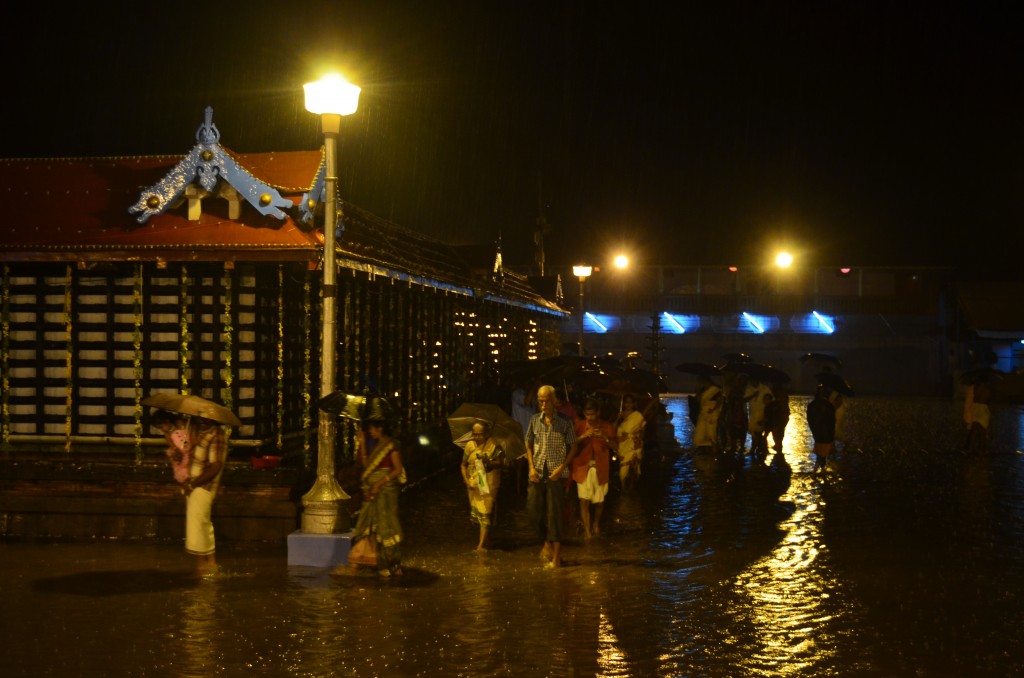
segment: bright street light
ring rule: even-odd
[[[324,148],[325,164],[324,239],[322,302],[321,399],[335,391],[337,316],[336,302],[337,298],[335,236],[337,225],[337,139],[340,132],[341,117],[356,112],[360,89],[336,75],[328,75],[319,81],[304,85],[306,110],[321,116],[325,142]],[[336,415],[319,410],[317,478],[313,486],[303,498],[302,532],[310,534],[332,534],[337,532],[340,503],[349,498],[338,483],[334,472],[336,432]]]
[[[793,261],[793,256],[789,252],[783,251],[777,254],[775,259],[775,263],[778,267],[783,268],[787,268],[792,265]]]

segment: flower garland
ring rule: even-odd
[[[0,429],[2,433],[0,440],[0,449],[7,451],[10,443],[10,411],[9,404],[10,382],[9,362],[10,348],[10,277],[9,268],[5,263],[3,267],[2,292],[2,302],[0,302],[0,383],[0,409],[2,409],[2,422],[0,422]]]
[[[143,264],[137,264],[133,286],[132,300],[133,308],[133,327],[132,334],[133,356],[134,404],[134,419],[135,457],[136,463],[140,463],[143,457],[142,444],[142,419],[143,409],[141,404],[142,396],[142,356],[143,290]]]
[[[311,358],[312,354],[310,341],[311,337],[311,287],[309,271],[307,269],[304,284],[303,310],[302,319],[303,345],[303,387],[302,394],[303,402],[302,419],[304,467],[309,469],[312,463],[311,440],[312,407],[311,378]]]
[[[71,453],[71,447],[74,379],[73,381],[73,351],[72,340],[73,334],[72,311],[72,268],[69,263],[66,267],[65,292],[64,298],[63,319],[65,330],[66,356],[65,361],[66,380],[65,397],[65,453]]]
[[[278,332],[277,343],[277,372],[276,395],[276,427],[277,449],[282,451],[283,441],[283,436],[284,364],[284,297],[283,290],[284,284],[283,267],[278,265],[278,317],[277,328]]]
[[[186,265],[182,263],[180,281],[180,313],[179,317],[180,331],[179,356],[180,383],[181,393],[186,394],[190,393],[189,378],[189,343],[190,339],[188,317],[188,289],[189,281]]]
[[[233,340],[232,309],[232,278],[231,269],[225,264],[223,281],[224,289],[224,308],[222,316],[222,351],[224,358],[224,366],[221,373],[223,382],[222,393],[223,404],[229,409],[233,409],[233,398],[232,393],[233,379],[232,358]]]

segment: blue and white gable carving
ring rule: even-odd
[[[215,194],[229,202],[229,218],[238,219],[241,197],[262,214],[284,220],[287,215],[283,210],[294,208],[292,201],[284,197],[274,188],[256,178],[236,162],[220,145],[220,132],[212,122],[213,107],[206,107],[204,122],[196,132],[197,145],[174,168],[157,183],[142,191],[137,202],[128,209],[140,223],[145,223],[150,217],[160,214],[177,205],[184,199],[189,199],[189,220],[198,220],[201,213],[201,199]]]
[[[302,198],[297,207],[297,219],[305,228],[314,228],[315,224],[314,218],[317,207],[321,204],[326,204],[326,159],[322,157],[313,184],[307,192],[303,194]],[[337,211],[335,237],[339,239],[343,236],[345,225],[340,209]]]
[[[313,227],[314,223],[314,215],[317,205],[323,203],[326,199],[326,162],[322,156],[320,165],[318,169],[312,187],[305,193],[304,193],[298,207],[298,211],[299,221],[307,227]]]

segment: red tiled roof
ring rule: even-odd
[[[162,260],[173,261],[319,260],[323,234],[303,229],[289,216],[282,220],[263,215],[242,199],[239,219],[228,219],[228,202],[213,195],[203,199],[199,221],[187,219],[187,200],[140,225],[128,210],[146,189],[157,183],[183,159],[183,155],[112,158],[0,159],[0,190],[5,191],[4,211],[0,216],[0,261]],[[499,284],[481,276],[448,245],[416,231],[386,221],[351,204],[343,203],[345,231],[338,244],[341,265],[377,271],[436,287],[455,287],[464,292],[494,297],[564,316],[564,311],[513,276]],[[224,149],[246,170],[296,204],[313,183],[321,162],[320,151],[237,154]]]
[[[245,251],[292,251],[315,252],[318,246],[317,234],[303,231],[289,217],[284,220],[264,216],[244,203],[238,220],[227,219],[227,202],[211,195],[202,201],[202,214],[197,222],[187,220],[187,202],[141,224],[127,211],[144,189],[156,183],[182,159],[181,155],[114,158],[0,159],[0,180],[5,196],[5,208],[0,220],[0,258],[48,258],[63,253],[69,258],[84,258],[93,251],[107,258],[129,251],[146,259],[144,252],[165,258],[194,258],[187,253],[194,250],[221,251],[221,258],[245,259]],[[320,164],[320,151],[231,155],[255,176],[278,188],[282,194],[296,202],[311,184]]]

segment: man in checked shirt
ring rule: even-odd
[[[528,489],[527,506],[529,516],[544,542],[540,556],[546,561],[545,568],[557,568],[561,566],[560,544],[564,529],[563,505],[570,464],[577,451],[577,444],[574,427],[575,422],[556,411],[555,388],[546,384],[538,389],[537,402],[540,411],[531,418],[525,437],[530,484]]]

